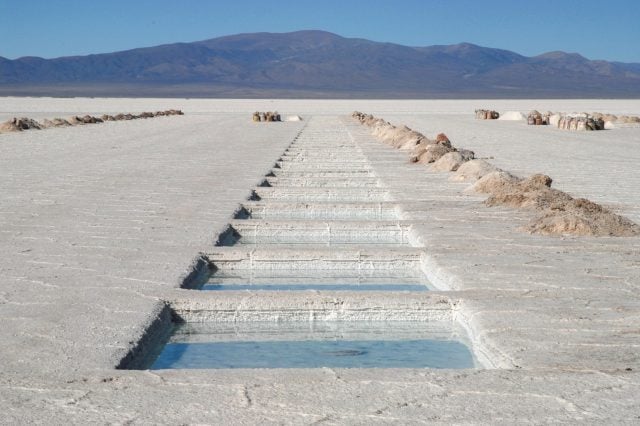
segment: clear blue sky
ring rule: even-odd
[[[0,0],[0,55],[11,59],[23,56],[53,57],[108,52],[175,42],[187,42],[246,32],[285,32],[306,29],[323,29],[340,35],[415,46],[469,42],[483,46],[503,48],[529,56],[555,50],[577,52],[591,59],[601,59],[640,63],[640,0],[367,0],[258,0],[217,1],[213,0]]]

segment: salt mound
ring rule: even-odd
[[[491,191],[491,195],[485,202],[488,206],[505,205],[517,208],[530,208],[538,210],[542,210],[548,208],[554,208],[573,199],[569,195],[561,191],[550,188],[552,180],[548,175],[536,174],[514,183],[497,186]]]
[[[376,137],[382,140],[384,143],[391,144],[398,131],[396,127],[388,123],[379,123],[375,125],[374,124],[371,134]]]
[[[9,120],[1,124],[0,125],[0,132],[16,132],[21,131],[21,130],[16,123],[14,118],[14,120]]]
[[[420,145],[424,140],[425,142],[425,138],[421,135],[420,137],[410,138],[406,138],[401,145],[398,146],[398,149],[403,150],[413,150],[416,146]]]
[[[455,152],[456,150],[452,145],[448,138],[442,132],[436,136],[436,141],[429,140],[428,138],[424,137],[418,141],[418,144],[413,146],[410,158],[410,162],[417,162],[421,164],[427,164],[435,162],[448,153]],[[470,154],[473,159],[473,152],[468,150],[464,150],[467,156]],[[463,162],[468,160],[462,160]]]
[[[469,190],[481,193],[496,193],[505,189],[520,181],[521,179],[513,175],[508,172],[499,170],[486,174],[475,182],[469,189]]]
[[[450,141],[445,135],[441,133],[436,138],[435,143],[446,147],[449,148],[453,148],[453,146]]]
[[[462,155],[458,152],[450,152],[445,154],[432,164],[432,169],[436,171],[454,171],[458,169],[460,165],[464,162]]]
[[[301,116],[295,115],[291,116],[287,116],[285,120],[285,121],[290,122],[295,122],[304,120],[300,117]]]
[[[472,188],[478,192],[490,193],[491,195],[484,203],[490,206],[503,205],[517,208],[534,209],[543,213],[525,227],[528,232],[549,235],[557,235],[568,234],[584,236],[627,236],[640,235],[640,226],[621,216],[617,215],[605,208],[595,203],[585,199],[574,199],[567,193],[551,188],[552,180],[549,176],[538,174],[533,175],[526,179],[520,179],[505,172],[493,172],[478,180]]]
[[[546,235],[556,235],[569,234],[583,236],[610,236],[623,237],[640,235],[640,226],[623,217],[618,215],[592,201],[581,199],[573,199],[566,203],[553,209],[548,210],[541,216],[535,219],[525,228],[528,232]]]
[[[102,123],[105,121],[128,120],[144,118],[150,118],[158,116],[181,115],[185,114],[180,110],[171,109],[171,110],[152,112],[143,112],[139,115],[125,114],[119,114],[115,116],[109,115],[103,115],[102,118],[88,115],[71,117],[67,120],[61,118],[45,119],[40,123],[33,119],[24,117],[20,118],[14,118],[4,123],[0,124],[0,132],[14,132],[34,129],[38,130],[56,127],[65,127],[77,125]]]
[[[472,181],[476,182],[468,190],[491,194],[485,202],[488,206],[502,205],[520,208],[529,208],[540,212],[540,216],[533,220],[526,228],[527,232],[543,234],[565,234],[599,236],[629,236],[640,235],[640,226],[621,216],[615,214],[600,205],[584,199],[573,199],[569,194],[551,188],[552,180],[549,176],[538,174],[522,179],[501,170],[484,160],[474,160],[473,151],[454,149],[445,134],[438,134],[434,142],[405,126],[399,128],[381,119],[355,111],[352,116],[363,124],[372,128],[372,133],[386,143],[400,149],[411,149],[411,162],[431,163],[434,170],[456,171],[449,179],[453,181]],[[545,113],[552,125],[559,125],[562,120],[566,120],[566,116],[554,115],[550,113]],[[523,120],[524,114],[507,112],[501,119]],[[483,116],[477,118],[487,118],[487,113],[494,119],[492,111],[483,111]],[[581,117],[587,114],[573,114],[573,117]],[[536,117],[541,114],[534,110]]]
[[[25,117],[20,118],[14,118],[5,122],[0,125],[0,132],[14,132],[33,129],[39,130],[42,129],[42,125],[35,120]]]
[[[452,181],[475,181],[487,174],[499,170],[498,168],[484,160],[479,159],[475,159],[464,163],[459,167],[454,175],[449,178]]]
[[[502,114],[501,114],[498,120],[517,121],[525,121],[527,117],[522,113],[518,111],[508,111]]]
[[[425,147],[424,150],[414,157],[416,161],[421,164],[427,164],[432,163],[440,159],[444,155],[453,151],[453,149],[444,145],[440,144],[430,144]]]
[[[405,127],[396,130],[391,138],[391,144],[394,148],[406,150],[412,149],[419,144],[422,139],[424,139],[424,135],[420,133],[410,129],[405,126]]]
[[[474,152],[469,150],[462,149],[458,151],[446,153],[432,164],[432,169],[438,171],[456,171],[462,164],[471,160],[474,158]]]
[[[438,143],[444,143],[449,145],[447,146],[451,146],[451,143],[449,138],[443,133],[438,133],[440,134],[436,135],[435,141]]]
[[[434,144],[434,142],[428,140],[424,140],[420,142],[420,143],[413,147],[410,153],[409,160],[410,163],[414,163],[418,161],[419,156],[425,152],[427,146]]]
[[[462,155],[463,159],[463,162],[466,162],[474,159],[475,157],[475,152],[467,149],[459,149],[458,152]]]
[[[640,123],[640,117],[636,116],[630,116],[624,115],[619,117],[618,116],[617,122],[625,124],[632,123]]]
[[[64,119],[60,118],[55,118],[51,120],[47,119],[43,120],[42,125],[44,128],[59,127],[65,127],[72,126],[72,124],[68,121]]]
[[[385,143],[397,149],[410,151],[409,162],[414,163],[429,164],[437,161],[446,154],[459,151],[452,146],[448,137],[443,133],[439,133],[435,138],[435,140],[431,140],[418,131],[413,130],[406,126],[397,127],[388,122],[376,118],[371,115],[355,111],[352,113],[352,117],[361,123],[371,128],[371,134]],[[440,164],[435,169],[439,169],[452,171],[457,169],[459,165],[469,160],[474,158],[474,152],[467,150],[461,150],[456,154],[448,157]]]

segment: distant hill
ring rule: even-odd
[[[527,57],[505,50],[482,47],[467,43],[443,46],[412,47],[345,37],[322,31],[300,31],[289,33],[262,33],[242,34],[189,43],[179,43],[112,53],[46,59],[34,57],[25,57],[13,60],[0,57],[0,95],[109,96],[266,97],[458,98],[547,98],[640,97],[640,64],[588,60],[576,53],[552,52],[533,57]]]

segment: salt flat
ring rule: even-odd
[[[456,146],[466,148],[516,174],[547,173],[558,189],[602,203],[640,223],[639,128],[628,128],[599,132],[572,133],[515,122],[473,120],[473,109],[591,111],[640,115],[640,100],[360,101],[1,98],[0,121],[17,115],[39,118],[180,108],[186,115],[0,135],[0,284],[1,352],[0,403],[7,423],[45,422],[232,423],[500,423],[529,422],[637,423],[639,416],[640,238],[535,237],[517,230],[528,218],[528,213],[482,206],[483,197],[463,192],[467,185],[448,181],[447,174],[408,164],[406,153],[396,151],[371,137],[367,129],[345,116],[355,109],[371,113],[397,124],[405,124],[430,136],[444,131]],[[309,121],[317,118],[348,133],[415,228],[422,243],[425,273],[438,289],[412,301],[402,297],[362,300],[352,294],[309,294],[307,302],[327,305],[329,301],[355,307],[433,305],[442,298],[453,306],[453,315],[466,326],[488,370],[367,370],[331,369],[307,370],[131,371],[114,369],[163,309],[165,300],[189,304],[194,292],[177,288],[196,255],[208,251],[237,208]],[[207,295],[202,299],[221,308],[275,306],[272,299],[247,294]],[[255,125],[249,115],[256,110],[303,115],[305,122]],[[279,302],[294,308],[299,299]]]

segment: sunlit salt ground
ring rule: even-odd
[[[527,112],[533,109],[541,111],[604,111],[615,114],[640,114],[640,104],[638,100],[615,99],[598,99],[582,100],[560,99],[456,100],[287,100],[261,99],[183,99],[139,98],[69,98],[3,97],[0,106],[0,121],[23,115],[35,118],[43,118],[76,114],[101,114],[115,112],[138,112],[169,107],[181,109],[187,114],[206,114],[251,113],[257,110],[277,110],[284,115],[293,114],[324,114],[337,115],[348,114],[355,110],[363,111],[384,117],[392,115],[443,114],[463,114],[473,119],[474,108],[491,108],[500,112],[509,111],[518,111]]]
[[[464,342],[464,333],[454,328],[450,322],[441,323],[408,322],[312,323],[245,323],[240,325],[226,324],[183,324],[177,326],[171,338],[152,365],[150,369],[213,369],[258,368],[418,368],[452,369],[475,368],[477,364],[472,353]]]

